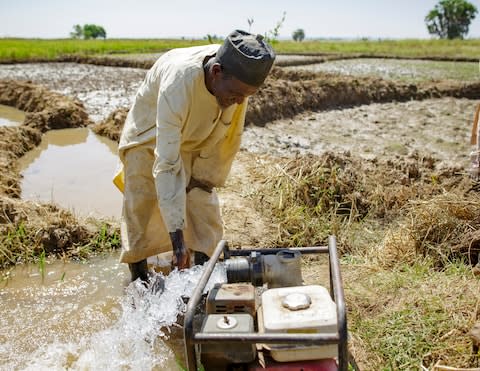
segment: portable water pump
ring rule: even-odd
[[[346,316],[335,237],[331,236],[328,247],[317,247],[278,249],[229,250],[225,241],[220,242],[206,266],[203,274],[188,303],[184,323],[185,347],[188,371],[197,370],[199,360],[206,371],[227,370],[316,370],[320,371],[347,370],[348,360]],[[301,258],[307,254],[329,254],[330,291],[320,285],[302,285]],[[198,310],[204,289],[222,252],[227,274],[227,283],[217,284],[207,293],[205,303],[199,315]]]

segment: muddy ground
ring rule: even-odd
[[[383,224],[381,231],[386,231],[397,215],[410,215],[404,209],[412,198],[421,201],[455,190],[462,194],[473,192],[475,185],[467,176],[470,125],[480,94],[480,83],[447,81],[410,83],[383,80],[376,77],[359,77],[284,70],[277,68],[258,94],[251,98],[243,144],[227,186],[220,191],[226,238],[234,246],[253,246],[279,244],[282,226],[273,215],[261,209],[266,204],[259,202],[258,193],[266,190],[273,171],[287,174],[289,160],[296,159],[298,168],[313,161],[329,152],[334,154],[326,168],[346,169],[335,189],[335,197],[347,203],[362,217],[374,211]],[[4,237],[12,235],[36,249],[61,255],[78,249],[81,245],[90,244],[95,233],[90,224],[56,207],[21,201],[16,160],[40,142],[42,132],[52,129],[90,125],[96,132],[117,140],[129,105],[145,73],[145,69],[68,63],[26,64],[0,65],[0,104],[7,104],[29,112],[21,127],[0,128],[0,169],[2,176],[0,183],[0,231],[3,237],[1,251],[8,257],[1,262],[3,266],[25,261],[7,250],[15,245]],[[365,370],[370,365],[385,366],[384,360],[365,345],[360,335],[355,335],[355,354]],[[350,307],[372,310],[371,301],[359,298],[356,282],[362,282],[357,273],[346,273]],[[472,246],[476,247],[480,240],[478,233],[458,248],[464,254],[470,254]],[[341,253],[354,254],[355,239],[343,238],[345,245]],[[477,222],[469,224],[469,233],[477,232]],[[469,365],[468,357],[451,357],[462,360],[462,365]],[[32,235],[21,231],[25,229],[35,231]],[[468,329],[462,329],[461,334],[465,337]],[[424,364],[432,364],[429,357]]]

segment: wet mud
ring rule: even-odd
[[[82,102],[91,120],[97,122],[104,119],[113,111],[119,108],[130,106],[137,89],[140,85],[146,73],[145,69],[123,68],[67,63],[30,63],[18,65],[0,65],[0,80],[14,80],[18,82],[29,82],[74,100]]]
[[[263,126],[273,121],[294,117],[304,112],[332,110],[372,104],[375,103],[404,102],[446,97],[473,99],[480,97],[480,82],[465,83],[452,81],[434,83],[428,82],[416,84],[409,84],[373,78],[361,78],[323,74],[317,74],[304,71],[292,71],[286,72],[276,68],[272,75],[256,95],[249,98],[249,105],[246,116],[246,125]],[[118,140],[128,109],[124,107],[113,112],[94,129],[97,133],[108,136],[111,140]]]
[[[297,65],[290,67],[284,69],[287,71],[293,71],[302,70],[313,73],[319,72],[351,76],[375,76],[383,79],[392,80],[398,80],[406,82],[433,81],[449,80],[464,81],[478,81],[480,78],[478,65],[478,61],[470,62],[459,62],[455,61],[443,62],[428,60],[414,60],[382,59],[370,58],[368,59],[355,59],[331,61],[321,63],[306,65]]]

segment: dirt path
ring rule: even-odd
[[[276,225],[259,212],[255,204],[255,200],[253,195],[258,189],[259,183],[263,180],[257,178],[253,169],[257,167],[262,167],[262,160],[254,154],[245,151],[241,151],[234,162],[233,167],[225,188],[218,190],[224,224],[224,237],[229,243],[231,247],[267,247],[273,236],[276,232]]]

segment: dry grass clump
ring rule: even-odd
[[[428,200],[433,195],[442,193],[446,189],[458,187],[461,176],[455,174],[455,170],[436,171],[434,159],[424,158],[414,154],[405,159],[389,160],[385,162],[361,160],[348,154],[338,155],[328,153],[322,156],[307,156],[281,160],[267,167],[267,176],[263,186],[258,195],[263,212],[278,222],[278,234],[273,242],[276,246],[309,246],[322,243],[328,234],[333,233],[342,240],[343,248],[348,250],[348,240],[342,237],[347,235],[355,223],[362,223],[368,219],[379,219],[384,223],[389,222],[406,213],[403,206],[414,200]]]
[[[407,228],[400,228],[395,230],[388,230],[385,235],[385,237],[375,255],[380,266],[387,267],[394,267],[400,263],[413,264],[418,260],[417,249],[417,245],[416,241]]]
[[[89,225],[79,220],[71,213],[52,204],[40,204],[22,201],[6,197],[0,197],[0,267],[32,261],[42,254],[73,258],[85,258],[99,251],[119,248],[119,231],[106,222],[100,225]]]
[[[387,266],[393,266],[400,262],[411,262],[420,257],[431,257],[437,267],[442,267],[451,260],[460,259],[471,264],[477,264],[480,247],[480,196],[475,193],[464,194],[457,192],[447,192],[422,201],[412,201],[405,207],[406,215],[403,221],[398,226],[390,228],[379,250],[378,259],[381,264]]]
[[[312,246],[322,243],[330,231],[328,223],[333,214],[343,215],[351,219],[355,218],[366,213],[364,197],[359,186],[362,182],[361,173],[351,171],[351,159],[347,157],[338,157],[328,154],[322,157],[310,156],[283,161],[274,165],[267,171],[268,175],[263,188],[258,192],[263,205],[267,204],[265,210],[269,210],[272,217],[278,221],[278,235],[274,244],[278,246]]]

